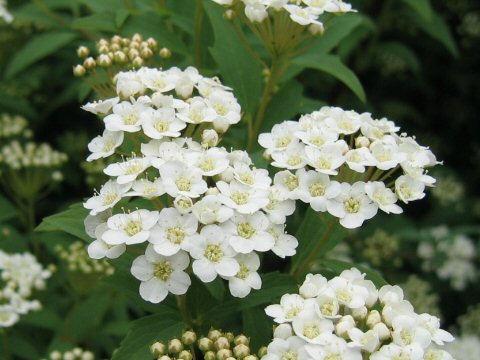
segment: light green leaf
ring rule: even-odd
[[[126,9],[119,9],[116,11],[115,18],[115,24],[117,28],[120,28],[124,23],[126,21],[130,14],[130,11]]]
[[[116,15],[111,12],[106,12],[102,13],[99,13],[79,18],[74,20],[71,25],[72,29],[89,31],[108,32],[115,32],[117,28],[115,23],[116,19]]]
[[[262,84],[261,67],[254,58],[239,42],[231,23],[226,20],[222,17],[223,8],[209,1],[204,3],[205,10],[210,20],[215,36],[215,41],[214,46],[209,50],[218,66],[225,84],[233,87],[235,94],[239,100],[244,112],[249,113],[253,112],[260,98],[262,89]]]
[[[125,339],[122,342],[119,348],[113,354],[112,360],[152,359],[149,347],[156,341],[161,341],[166,342],[175,337],[180,337],[182,332],[187,326],[181,322],[178,313],[173,313],[167,309],[159,309],[155,315],[148,316],[132,322],[131,328]]]
[[[366,96],[363,88],[357,76],[346,66],[342,62],[339,57],[332,55],[327,55],[305,54],[293,59],[293,63],[304,67],[319,70],[333,76],[342,82],[355,93],[355,94],[362,102],[366,102]]]
[[[423,19],[427,21],[432,21],[433,11],[429,0],[403,0],[403,2],[420,15]]]
[[[7,66],[5,74],[6,78],[12,78],[12,77],[32,64],[52,54],[61,48],[70,43],[76,38],[76,34],[68,32],[50,32],[50,33],[39,35],[35,37],[20,49],[13,57]]]
[[[37,226],[36,231],[62,231],[75,236],[87,242],[91,242],[93,240],[85,233],[84,220],[88,214],[88,210],[85,209],[81,203],[77,203],[70,206],[68,210],[44,218],[41,224]]]

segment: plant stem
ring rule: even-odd
[[[201,40],[202,30],[204,11],[202,0],[196,0],[196,5],[194,23],[194,63],[196,68],[200,68],[202,61],[202,45]]]
[[[183,321],[190,326],[192,326],[192,321],[188,313],[187,304],[187,300],[186,295],[176,295],[176,297],[177,305],[181,315]]]

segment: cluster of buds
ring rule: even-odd
[[[28,128],[28,122],[23,116],[17,115],[12,115],[4,113],[0,115],[0,138],[6,138],[10,139],[15,137],[26,138],[30,138],[33,136],[33,132]]]
[[[258,354],[251,354],[250,343],[250,339],[243,334],[235,336],[232,332],[226,332],[216,329],[211,329],[206,336],[198,338],[195,332],[191,330],[184,332],[180,339],[175,338],[168,341],[167,345],[162,342],[155,342],[151,347],[151,352],[159,360],[171,360],[175,359],[190,360],[197,358],[200,352],[205,360],[257,360],[263,356],[266,352],[265,346],[259,350]]]
[[[99,261],[92,260],[85,249],[84,244],[80,241],[75,241],[66,248],[61,245],[56,245],[55,250],[59,257],[66,265],[67,269],[71,272],[83,273],[88,275],[91,274],[103,275],[108,276],[114,274],[114,267],[105,260]]]
[[[94,360],[95,358],[94,354],[91,351],[85,350],[79,347],[77,347],[73,349],[68,351],[63,352],[56,350],[52,351],[49,355],[48,358],[42,360]]]

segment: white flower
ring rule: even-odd
[[[402,175],[396,179],[395,183],[395,187],[396,193],[399,199],[406,203],[416,200],[422,199],[425,195],[424,190],[426,185],[422,182],[418,181],[407,175]]]
[[[115,259],[122,255],[126,249],[126,244],[112,245],[108,244],[102,240],[102,236],[108,229],[107,223],[102,223],[96,227],[95,234],[96,240],[89,244],[87,251],[89,255],[92,259],[101,259],[106,257],[110,259]]]
[[[186,214],[192,212],[193,207],[193,203],[192,199],[188,197],[183,195],[179,195],[174,199],[173,204],[176,209],[182,214]]]
[[[174,98],[172,95],[166,95],[160,92],[156,92],[152,94],[151,99],[152,104],[158,109],[162,108],[166,108],[181,109],[188,107],[188,103],[184,101],[179,99]]]
[[[309,343],[316,344],[320,344],[324,345],[328,340],[334,329],[333,323],[331,320],[322,318],[318,316],[316,312],[312,310],[306,310],[297,315],[293,320],[292,325],[295,334]]]
[[[319,345],[309,344],[305,345],[305,349],[312,359],[319,360],[341,359],[342,360],[362,360],[362,354],[358,348],[352,348],[348,346],[345,340],[333,335],[327,337],[328,341],[323,345]]]
[[[307,165],[307,158],[305,152],[305,146],[303,143],[293,142],[288,145],[284,151],[273,152],[271,156],[273,160],[272,165],[279,168],[285,168],[291,170],[303,168]]]
[[[365,184],[365,191],[369,198],[375,203],[376,203],[381,210],[387,213],[399,214],[403,212],[403,209],[399,206],[395,204],[397,198],[395,194],[391,189],[387,188],[383,182],[369,182]]]
[[[208,97],[206,101],[208,106],[214,109],[217,115],[217,116],[213,121],[214,125],[218,122],[222,123],[223,122],[230,125],[235,124],[239,122],[241,118],[241,109],[236,99],[231,92],[229,92],[222,90],[214,90]]]
[[[187,98],[191,96],[195,85],[202,77],[196,68],[189,66],[183,71],[177,68],[173,68],[168,71],[174,70],[174,69],[178,71],[178,77],[176,80],[175,91],[180,97]]]
[[[226,170],[229,166],[229,162],[224,151],[218,148],[211,148],[207,150],[200,152],[188,152],[186,155],[186,161],[191,164],[199,168],[202,172],[203,176],[212,176],[220,174]]]
[[[268,17],[267,7],[259,2],[255,2],[253,3],[247,3],[245,7],[245,14],[250,21],[255,22],[261,22],[267,17]]]
[[[218,225],[207,225],[200,231],[200,236],[190,243],[190,254],[195,260],[192,265],[193,272],[199,277],[201,281],[207,283],[212,281],[219,275],[223,277],[231,277],[236,275],[240,271],[240,266],[235,258],[236,252],[232,249],[228,243],[228,239],[224,231]]]
[[[158,178],[153,181],[149,181],[148,179],[144,179],[136,180],[132,183],[132,191],[127,192],[124,196],[138,196],[149,199],[158,197],[164,194],[165,192],[163,185],[162,178]]]
[[[107,222],[108,228],[102,235],[102,240],[111,245],[115,245],[124,244],[128,245],[141,243],[146,241],[150,238],[151,232],[150,231],[157,222],[159,217],[158,211],[150,211],[141,209],[130,213],[113,215]]]
[[[273,223],[278,224],[284,224],[286,220],[286,217],[293,214],[295,210],[295,201],[288,198],[288,193],[280,186],[275,185],[270,188],[269,199],[269,203],[261,209],[267,214],[268,219]]]
[[[159,171],[164,184],[165,191],[171,196],[174,197],[181,195],[187,196],[192,198],[196,198],[207,191],[207,184],[202,178],[202,173],[199,169],[190,167],[184,163],[177,161],[169,161],[159,167]]]
[[[273,318],[276,323],[280,323],[290,322],[300,314],[305,308],[309,309],[314,307],[314,302],[308,302],[301,296],[297,294],[284,294],[280,300],[280,304],[276,304],[270,305],[265,308],[265,313],[269,316]]]
[[[104,130],[103,135],[95,138],[88,144],[88,148],[92,153],[87,157],[87,161],[91,161],[107,157],[113,154],[116,148],[122,144],[124,137],[124,133],[121,131],[117,131],[113,132],[108,130]]]
[[[167,257],[157,254],[150,244],[146,250],[145,255],[136,258],[132,263],[131,272],[133,276],[142,281],[140,285],[140,294],[143,299],[153,303],[158,303],[165,299],[169,292],[176,295],[182,295],[186,293],[191,283],[190,277],[184,270],[189,266],[189,259],[188,254],[182,251],[172,256]]]
[[[353,328],[348,331],[348,337],[352,340],[351,346],[357,346],[362,349],[370,353],[374,352],[380,345],[380,341],[377,333],[373,330],[369,330],[364,332],[357,328]]]
[[[403,301],[387,303],[382,310],[382,317],[386,325],[391,326],[394,319],[402,315],[408,316],[415,316],[413,307],[410,302],[406,300],[401,300]]]
[[[289,199],[295,200],[299,199],[298,190],[299,192],[299,180],[297,175],[292,173],[288,170],[284,170],[279,172],[275,174],[274,179],[274,185],[285,191],[288,195]]]
[[[347,228],[355,228],[361,226],[365,220],[367,220],[375,216],[378,210],[378,206],[372,202],[365,192],[365,183],[361,182],[357,182],[352,185],[345,183],[341,183],[341,193],[335,198],[327,203],[327,209],[330,214],[339,218],[341,225]]]
[[[330,181],[329,176],[315,171],[307,171],[300,169],[297,173],[299,187],[296,192],[296,193],[301,200],[306,203],[310,203],[311,207],[316,211],[326,212],[327,208],[327,204],[330,200],[339,196],[342,190],[340,183],[334,181]]]
[[[379,293],[379,298],[380,302],[384,305],[392,303],[396,303],[401,302],[404,298],[404,294],[402,289],[397,285],[391,286],[393,285],[385,285],[380,288]]]
[[[150,166],[150,157],[138,157],[129,159],[123,162],[111,164],[107,166],[104,170],[104,174],[111,176],[117,176],[117,184],[125,184],[133,182],[134,180]]]
[[[147,109],[146,105],[139,101],[133,104],[127,101],[123,101],[118,104],[114,105],[112,111],[114,112],[111,114],[106,116],[104,119],[106,129],[110,131],[115,131],[136,132],[140,130],[141,126],[141,118],[140,114]]]
[[[419,315],[419,324],[424,328],[430,332],[432,337],[432,341],[439,345],[443,345],[448,342],[453,342],[454,338],[450,333],[440,328],[440,319],[434,316],[425,313]]]
[[[0,328],[10,327],[16,323],[17,323],[19,319],[19,315],[11,305],[7,304],[5,305],[0,305]]]
[[[249,165],[242,162],[235,162],[233,168],[234,174],[234,178],[241,183],[247,185],[257,188],[268,189],[272,181],[268,174],[268,170],[262,169],[250,168]]]
[[[337,143],[331,144],[326,145],[320,148],[317,148],[309,146],[306,147],[305,152],[309,165],[319,172],[329,175],[337,175],[338,173],[337,169],[345,162],[343,155],[343,151],[344,141],[338,141]]]
[[[295,138],[296,132],[299,128],[298,122],[294,121],[285,121],[279,124],[275,124],[272,128],[270,133],[263,133],[259,135],[258,141],[260,145],[266,149],[270,153],[277,151],[282,151],[286,149],[289,144],[293,142],[298,144],[298,140]]]
[[[153,139],[160,139],[164,137],[179,137],[182,131],[186,126],[185,122],[177,118],[175,114],[175,110],[172,108],[164,108],[156,109],[148,108],[140,114],[142,129],[143,127],[144,134]]]
[[[83,204],[85,208],[91,210],[89,215],[95,215],[105,210],[112,208],[115,204],[119,202],[124,194],[130,189],[131,184],[118,184],[117,182],[109,180],[103,185],[98,194],[90,198]]]
[[[278,324],[280,325],[274,327],[274,335],[273,333],[274,338],[278,338],[285,339],[285,340],[293,335],[293,330],[290,324],[288,323],[284,323],[282,324]]]
[[[384,142],[385,136],[381,141],[379,140],[373,142],[370,146],[370,150],[372,154],[376,161],[376,167],[382,170],[388,170],[394,168],[406,158],[405,154],[400,152],[396,143],[395,140]]]
[[[240,269],[237,274],[233,277],[228,278],[229,282],[229,288],[232,295],[236,297],[243,298],[247,296],[251,291],[251,289],[257,290],[261,288],[262,280],[257,272],[260,266],[260,260],[258,256],[254,251],[248,254],[238,254],[235,258],[240,265]]]
[[[336,277],[328,281],[328,287],[333,290],[338,301],[342,305],[344,305],[352,309],[356,309],[365,306],[366,301],[368,297],[368,290],[361,286],[355,285],[353,282],[341,277]]]
[[[150,89],[156,92],[164,93],[174,89],[179,75],[173,72],[160,70],[151,68],[141,68],[143,69],[141,77],[144,84],[146,88]]]
[[[185,214],[183,215],[174,208],[165,208],[161,210],[158,219],[158,225],[152,229],[149,242],[153,244],[153,248],[159,255],[170,256],[181,250],[188,250],[188,244],[196,232],[198,224],[197,220],[193,214]]]
[[[109,113],[113,106],[117,104],[120,100],[119,97],[114,97],[116,98],[112,98],[104,100],[95,101],[91,103],[90,102],[80,107],[84,110],[92,113],[96,115],[98,114],[103,115]]]
[[[318,23],[317,18],[317,14],[310,9],[312,8],[306,8],[296,5],[284,5],[283,7],[290,15],[291,20],[303,26],[311,24]]]
[[[85,218],[84,223],[85,231],[87,235],[94,239],[98,237],[96,231],[97,231],[97,227],[101,224],[105,224],[110,216],[112,215],[112,213],[110,209],[107,210],[103,212],[99,213],[95,215],[89,215]]]
[[[319,274],[307,274],[305,279],[303,283],[299,289],[299,293],[305,298],[313,298],[318,296],[322,291],[326,289],[327,285],[327,279],[323,276]]]
[[[316,303],[315,310],[318,315],[323,318],[332,319],[336,319],[340,317],[339,313],[340,307],[339,303],[337,299],[334,291],[330,288],[325,288],[316,298]]]
[[[177,115],[180,119],[188,123],[198,124],[208,122],[213,122],[217,115],[214,109],[209,106],[204,98],[200,97],[194,97],[188,100],[188,106],[184,108],[180,109]]]
[[[420,345],[414,344],[404,347],[392,343],[387,345],[382,346],[378,351],[370,355],[370,360],[395,360],[399,359],[404,360],[423,360],[424,352]]]
[[[282,258],[295,255],[298,244],[298,240],[293,236],[285,233],[284,226],[283,224],[271,224],[267,231],[274,237],[275,243],[272,249],[271,249],[274,254]]]
[[[330,116],[325,119],[325,124],[329,127],[334,131],[340,134],[348,135],[356,133],[360,128],[361,124],[360,115],[354,111],[345,111],[340,108],[331,108],[331,112]]]
[[[200,223],[205,224],[222,223],[226,221],[232,217],[234,212],[232,209],[222,204],[220,198],[216,195],[207,195],[193,205],[192,212],[196,217]]]
[[[222,224],[221,227],[229,236],[229,244],[237,253],[247,254],[253,251],[265,252],[271,250],[275,243],[273,236],[269,233],[267,231],[269,224],[268,218],[261,212],[256,212],[250,215],[244,215],[240,214],[234,215],[232,219]]]
[[[219,197],[224,204],[242,214],[252,214],[269,204],[268,196],[269,192],[268,190],[253,188],[243,184],[234,180],[228,184],[226,182],[220,181],[216,184],[220,192]]]
[[[288,359],[305,360],[309,360],[310,356],[306,353],[305,346],[305,341],[300,338],[296,336],[292,336],[286,339],[279,338],[275,338],[268,346],[266,355],[262,357],[262,360],[281,360]]]
[[[142,76],[145,71],[145,68],[143,68],[138,71],[133,71],[121,72],[114,76],[114,81],[116,84],[116,90],[117,94],[125,98],[139,94],[141,94],[145,91],[145,87],[142,81]]]
[[[365,173],[365,166],[375,166],[376,161],[367,147],[363,147],[355,149],[349,150],[345,155],[345,161],[349,168],[357,172],[361,173]]]
[[[319,148],[325,145],[333,143],[338,140],[338,133],[330,129],[322,128],[313,128],[309,129],[295,132],[295,136],[299,138],[302,142],[313,147]]]

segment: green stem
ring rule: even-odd
[[[201,68],[202,58],[202,44],[201,40],[204,11],[203,4],[202,0],[196,0],[196,6],[194,22],[194,63],[197,68]]]
[[[186,295],[176,295],[176,297],[177,305],[184,323],[190,325],[188,326],[192,326],[193,324],[192,320],[189,315],[187,307],[187,300]]]
[[[303,274],[307,271],[311,263],[317,256],[319,252],[323,247],[328,240],[335,229],[338,223],[337,219],[333,218],[328,225],[326,230],[324,234],[315,247],[310,253],[308,257],[298,266],[292,268],[290,273],[295,277],[297,277]]]

